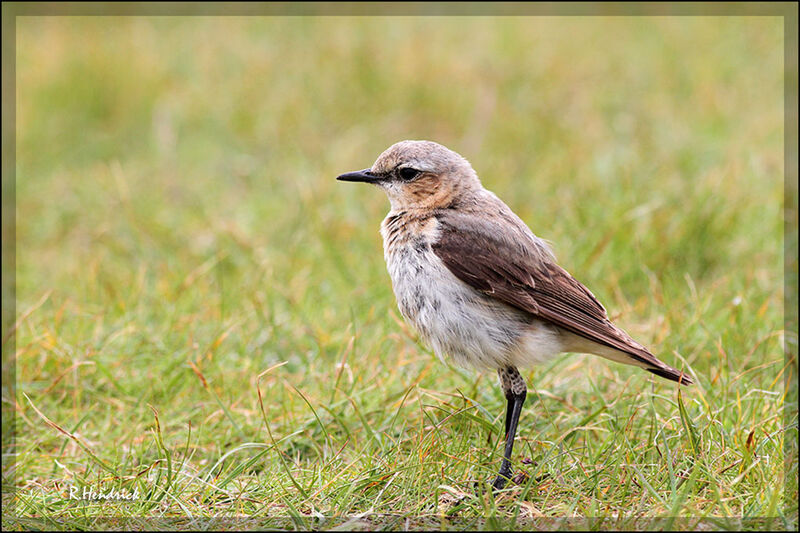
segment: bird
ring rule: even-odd
[[[547,242],[537,236],[502,200],[484,186],[466,158],[436,142],[424,140],[403,140],[388,147],[369,168],[339,175],[338,181],[370,183],[385,190],[391,209],[381,225],[384,257],[400,313],[441,360],[449,357],[457,366],[496,371],[506,400],[505,441],[502,463],[491,487],[500,491],[512,477],[511,460],[520,414],[527,395],[527,386],[519,370],[541,364],[564,352],[588,353],[640,368],[685,386],[693,383],[690,377],[656,358],[651,352],[610,320],[604,307],[591,292],[558,264]]]

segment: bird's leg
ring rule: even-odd
[[[498,374],[507,402],[507,409],[505,423],[505,443],[504,456],[499,473],[493,484],[494,488],[498,490],[503,488],[511,476],[510,460],[515,436],[522,407],[527,396],[527,388],[523,378],[514,366],[498,368]]]

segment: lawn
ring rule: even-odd
[[[3,389],[3,402],[15,412],[15,442],[4,428],[3,528],[94,528],[122,519],[128,528],[190,528],[214,516],[214,527],[379,528],[637,527],[657,529],[743,526],[793,528],[797,515],[796,398],[786,394],[785,380],[797,380],[797,364],[784,357],[797,338],[784,324],[783,21],[777,17],[251,17],[28,17],[18,19],[16,47],[16,325],[8,339],[17,387]],[[389,206],[380,189],[335,182],[341,172],[369,167],[383,148],[405,138],[437,140],[467,157],[482,178],[539,236],[551,242],[561,264],[596,293],[613,319],[670,365],[689,371],[697,385],[683,389],[640,370],[575,353],[523,372],[530,389],[513,455],[518,481],[494,496],[484,489],[501,463],[505,401],[495,375],[443,365],[402,321],[393,296],[377,229]],[[134,500],[79,500],[69,495],[83,490],[136,492]]]

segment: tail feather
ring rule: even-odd
[[[565,346],[565,351],[570,351],[595,354],[610,360],[639,367],[663,378],[685,385],[693,384],[691,377],[684,373],[669,366],[658,359],[647,349],[632,339],[623,331],[617,328],[621,336],[624,335],[629,344],[629,349],[625,351],[610,346],[604,345],[574,334],[564,334]]]
[[[670,367],[666,367],[664,368],[658,368],[650,367],[645,369],[650,372],[661,377],[677,382],[682,385],[689,385],[693,384],[693,380],[686,374]]]

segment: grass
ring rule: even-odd
[[[783,21],[776,17],[469,18],[345,17],[250,18],[28,17],[17,22],[16,291],[18,320],[13,334],[16,389],[2,397],[17,413],[12,463],[3,463],[3,528],[162,527],[190,530],[206,518],[215,527],[473,528],[557,527],[693,529],[701,519],[715,528],[797,525],[796,448],[783,448],[797,439],[796,397],[787,396],[784,379],[796,380],[797,365],[784,359],[784,346],[796,346],[795,334],[783,330]],[[337,173],[367,167],[384,148],[405,137],[433,139],[467,156],[483,179],[540,236],[553,242],[561,264],[595,291],[616,321],[668,363],[690,372],[698,384],[682,390],[645,372],[583,355],[568,355],[524,373],[530,389],[515,447],[515,469],[527,475],[494,498],[473,485],[491,479],[500,463],[504,401],[494,375],[443,366],[399,318],[376,231],[389,205],[379,190],[335,182]],[[139,491],[134,501],[75,501],[69,487]]]

